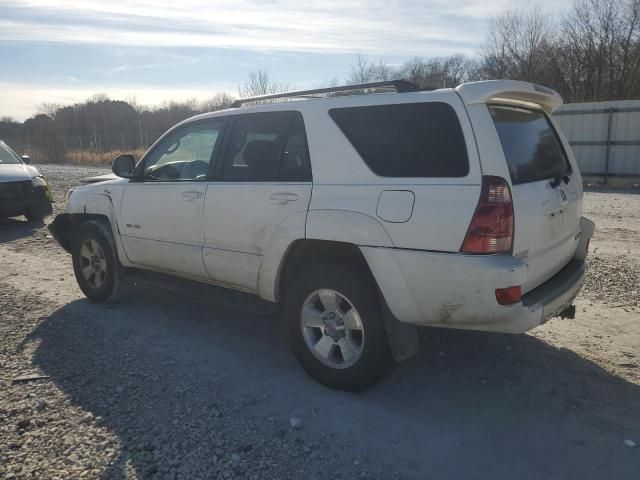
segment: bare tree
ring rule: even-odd
[[[422,87],[433,87],[437,88],[448,87],[454,87],[462,83],[475,80],[478,76],[478,66],[476,61],[470,59],[460,54],[456,54],[449,57],[422,58],[416,57],[402,65],[398,72],[398,76],[402,78],[413,82]]]
[[[51,103],[47,103],[45,102],[37,107],[37,113],[47,115],[49,118],[54,119],[57,112],[61,107],[59,104]]]
[[[398,71],[391,66],[386,64],[380,60],[376,63],[372,62],[364,55],[358,54],[355,61],[351,66],[350,74],[347,79],[348,84],[358,84],[392,80],[398,78]]]
[[[537,81],[544,79],[550,68],[550,55],[553,50],[554,40],[553,30],[550,18],[537,8],[526,11],[520,10],[507,10],[490,20],[487,39],[481,53],[482,57],[485,76],[489,78],[507,78]]]
[[[358,54],[355,61],[351,66],[351,70],[347,82],[351,84],[359,84],[371,82],[373,77],[371,65],[366,56]]]
[[[209,112],[220,110],[227,108],[233,103],[234,99],[230,94],[222,92],[224,93],[218,93],[208,99],[204,100],[199,105],[199,110]]]
[[[640,95],[640,84],[638,80],[640,73],[640,0],[629,0],[625,2],[617,0],[576,0],[571,11],[564,16],[560,25],[561,48],[559,54],[559,58],[562,86],[570,97],[578,101],[592,101],[631,98]]]
[[[271,80],[267,71],[259,69],[249,72],[248,78],[238,90],[241,98],[244,98],[263,95],[289,91],[290,89],[288,84]]]
[[[483,78],[511,78],[546,84],[558,90],[567,101],[599,101],[615,99],[638,98],[640,92],[640,0],[574,0],[572,8],[562,16],[560,21],[554,23],[550,17],[537,8],[529,10],[508,10],[494,17],[490,22],[486,41],[483,47],[480,72]]]
[[[341,82],[337,76],[336,76],[323,80],[316,84],[315,88],[321,89],[324,88],[328,88],[337,87],[341,85]]]

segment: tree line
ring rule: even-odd
[[[503,11],[489,21],[486,38],[477,55],[473,57],[457,54],[444,57],[416,57],[397,67],[358,54],[345,81],[341,82],[337,77],[319,82],[318,87],[398,79],[410,80],[423,87],[453,87],[464,82],[492,79],[516,79],[542,84],[558,90],[566,102],[602,101],[640,98],[640,0],[576,0],[567,11],[555,18],[538,8]],[[103,151],[128,150],[146,147],[168,128],[180,121],[197,114],[227,108],[234,99],[230,94],[220,93],[208,99],[167,102],[154,107],[145,107],[134,101],[111,100],[106,95],[96,95],[81,103],[69,106],[43,104],[36,115],[21,123],[6,117],[0,119],[0,136],[22,152],[27,149],[41,161],[64,162],[66,150],[91,149]],[[291,90],[290,84],[273,80],[265,70],[252,71],[237,91],[240,98]]]
[[[476,59],[460,55],[437,58],[414,58],[397,68],[359,56],[351,68],[349,80],[355,83],[400,78],[410,80],[424,87],[453,87],[464,82],[495,79],[515,79],[546,85],[558,91],[567,103],[631,99],[640,99],[640,0],[575,0],[571,8],[556,19],[537,7],[527,10],[507,10],[490,19],[486,38]]]

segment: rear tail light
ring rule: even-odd
[[[505,288],[495,290],[495,294],[497,302],[501,305],[511,305],[516,303],[521,300],[521,286],[513,286]]]
[[[482,186],[480,198],[460,251],[464,253],[475,254],[489,254],[508,253],[512,251],[514,224],[514,214],[511,193],[508,185],[503,178],[491,176],[484,176],[482,180]]]

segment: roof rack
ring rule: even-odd
[[[239,107],[246,103],[283,98],[322,98],[317,95],[333,93],[343,93],[369,89],[388,90],[393,89],[398,93],[411,92],[425,90],[434,90],[431,88],[421,88],[415,83],[405,80],[393,80],[387,81],[357,84],[300,91],[285,92],[251,97],[236,100],[231,104],[231,108]]]

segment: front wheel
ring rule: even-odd
[[[292,280],[285,299],[285,314],[287,337],[294,353],[303,367],[313,378],[332,388],[350,391],[358,391],[366,389],[382,378],[392,363],[381,312],[380,303],[375,287],[367,275],[358,270],[337,265],[318,265],[302,272]]]
[[[75,276],[80,288],[90,301],[100,303],[105,302],[114,298],[119,289],[120,266],[111,234],[106,226],[98,221],[89,221],[79,226],[74,235],[72,247],[72,257]]]

